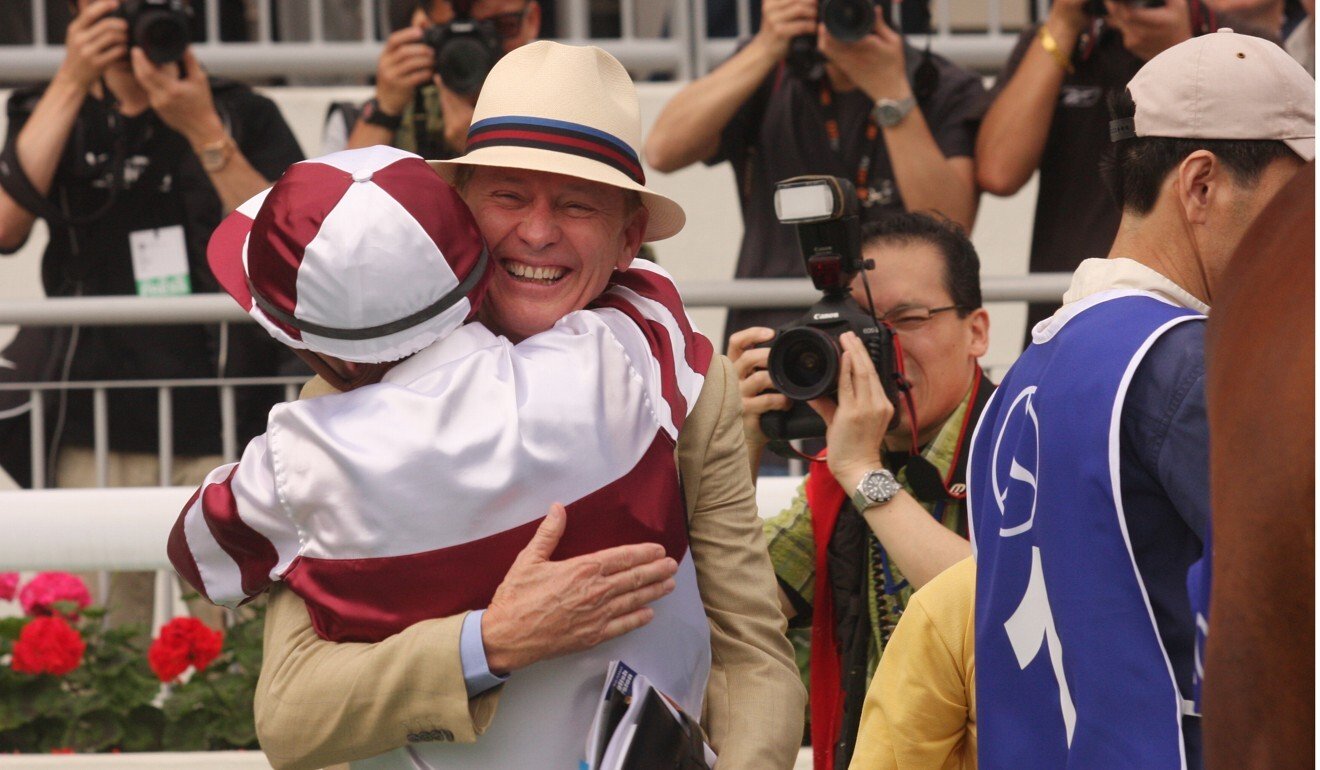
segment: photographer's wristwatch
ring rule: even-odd
[[[235,148],[232,138],[226,134],[222,139],[196,147],[195,151],[204,170],[208,173],[218,173],[226,167]]]
[[[364,105],[361,113],[363,122],[392,131],[397,131],[402,123],[402,115],[392,115],[385,112],[381,109],[378,99],[373,98]]]
[[[883,469],[869,471],[863,476],[856,489],[850,496],[850,500],[858,512],[862,512],[869,508],[887,503],[903,488],[890,471]]]
[[[877,101],[871,115],[881,127],[892,127],[901,123],[916,105],[916,100],[914,96],[910,96],[903,99],[896,99],[883,98]]]

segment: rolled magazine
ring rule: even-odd
[[[716,754],[704,741],[700,726],[669,698],[652,686],[647,678],[620,661],[611,661],[598,707],[587,737],[585,770],[711,770],[716,765]]]

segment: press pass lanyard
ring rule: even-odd
[[[873,115],[868,115],[865,130],[866,144],[859,160],[858,167],[853,180],[859,201],[864,202],[868,199],[868,182],[871,163],[880,139],[880,128]],[[828,77],[822,76],[820,85],[819,96],[826,130],[831,150],[842,160],[843,158],[840,135],[840,128],[837,112],[836,97],[828,82]]]

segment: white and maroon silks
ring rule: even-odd
[[[380,384],[342,394],[276,406],[265,435],[251,441],[240,462],[215,469],[185,508],[169,539],[170,558],[182,576],[214,602],[234,607],[281,579],[306,600],[317,633],[334,641],[376,641],[421,620],[483,607],[554,501],[567,504],[568,526],[554,559],[627,543],[660,542],[679,563],[676,591],[653,604],[656,615],[651,624],[592,650],[543,662],[516,672],[505,686],[496,723],[476,744],[415,747],[379,757],[382,766],[469,767],[577,767],[607,661],[622,658],[693,713],[699,715],[709,666],[709,631],[688,547],[686,511],[673,455],[677,434],[700,392],[713,352],[708,340],[692,328],[670,277],[656,266],[641,262],[616,275],[597,303],[516,346],[475,323],[464,326],[392,369]]]

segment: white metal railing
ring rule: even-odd
[[[384,33],[389,31],[388,0],[334,0],[333,10],[326,7],[332,0],[305,0],[308,39],[284,40],[272,24],[271,3],[280,2],[282,12],[292,14],[305,5],[287,0],[261,0],[246,5],[257,9],[257,19],[245,20],[252,42],[221,42],[219,0],[204,3],[204,41],[193,48],[211,72],[233,77],[334,76],[361,78],[374,72]],[[725,0],[736,3],[737,38],[709,38],[706,33],[707,8],[713,0],[672,0],[663,4],[648,0],[617,0],[611,4],[592,0],[560,0],[557,4],[558,40],[597,45],[607,50],[635,72],[662,73],[684,80],[704,73],[729,56],[738,39],[753,34],[751,6],[761,0]],[[951,9],[956,0],[932,0],[931,49],[963,65],[986,72],[997,70],[1006,59],[1016,37],[1004,24],[1003,6],[1010,3],[1021,4],[1029,0],[960,0],[987,4],[982,28],[968,33],[954,28]],[[0,46],[0,71],[7,80],[45,80],[55,72],[64,55],[62,46],[46,39],[46,0],[3,0],[8,3],[31,3],[31,44]],[[592,34],[591,15],[603,9],[619,19],[621,34],[611,38]],[[1048,0],[1031,0],[1042,18]]]
[[[97,486],[107,486],[110,435],[109,431],[108,394],[112,390],[153,389],[157,392],[158,452],[160,484],[167,485],[172,476],[174,420],[172,398],[174,390],[193,388],[217,388],[220,408],[222,459],[226,462],[237,460],[239,453],[236,423],[236,391],[241,388],[265,386],[282,386],[284,401],[294,401],[299,387],[307,380],[305,376],[235,378],[83,381],[32,383],[0,383],[0,393],[20,391],[28,394],[27,409],[31,427],[31,484],[34,489],[43,489],[47,477],[48,449],[45,443],[46,393],[88,390],[92,394],[93,414],[93,448]],[[16,408],[7,413],[14,417],[24,414],[24,409]]]
[[[158,420],[158,450],[161,484],[168,484],[174,455],[172,394],[177,388],[217,388],[220,406],[222,458],[227,462],[238,458],[235,399],[236,388],[274,385],[284,387],[284,400],[293,400],[303,377],[228,378],[177,380],[122,380],[16,383],[0,383],[0,392],[27,392],[27,412],[31,425],[31,485],[40,490],[48,477],[49,449],[45,444],[46,393],[66,391],[89,391],[93,398],[93,447],[98,486],[105,486],[109,449],[108,392],[125,389],[156,389]],[[157,298],[122,296],[10,300],[0,304],[0,324],[39,326],[153,325],[157,324],[254,322],[228,297],[219,293],[183,297]],[[687,307],[768,308],[807,307],[820,296],[808,279],[743,279],[726,281],[684,282],[680,287]],[[1071,277],[1066,272],[1015,276],[987,276],[982,278],[983,299],[988,302],[1009,301],[1059,301]],[[8,416],[22,415],[23,408],[10,409]]]
[[[230,322],[251,322],[251,318],[226,295],[211,294],[164,298],[148,298],[129,296],[32,299],[0,301],[0,324],[41,325],[121,325]],[[680,291],[687,307],[768,308],[807,307],[821,296],[808,279],[739,279],[723,281],[680,281]],[[981,280],[983,300],[987,302],[1023,301],[1058,302],[1066,290],[1071,278],[1071,273],[1038,273],[1012,276],[983,276]]]

